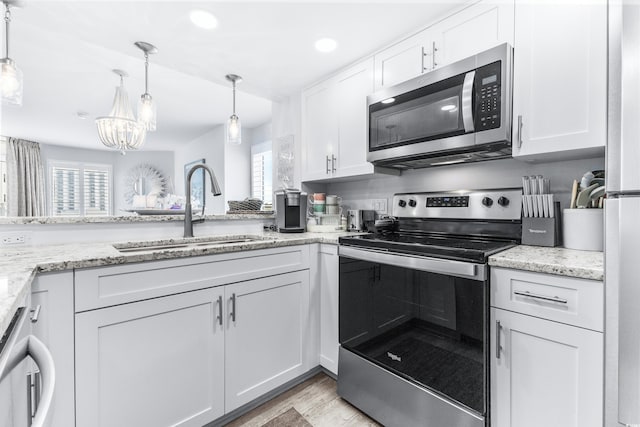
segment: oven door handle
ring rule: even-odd
[[[339,256],[343,256],[355,259],[376,263],[385,264],[423,271],[479,280],[486,280],[486,270],[485,265],[459,261],[426,257],[419,257],[402,254],[397,254],[381,251],[357,248],[346,246],[339,246]]]
[[[462,91],[462,97],[461,101],[462,107],[461,111],[465,133],[469,133],[474,131],[473,102],[473,88],[476,70],[466,73],[464,80]]]

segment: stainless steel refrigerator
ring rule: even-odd
[[[640,426],[640,3],[633,0],[609,0],[609,83],[607,161],[605,217],[605,299],[606,303],[605,346],[605,423],[606,427],[623,425]]]

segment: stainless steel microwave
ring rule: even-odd
[[[405,169],[409,169],[475,161],[489,160],[511,157],[512,98],[512,47],[506,43],[368,96],[368,116],[369,138],[367,160],[377,166]]]

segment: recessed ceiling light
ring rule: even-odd
[[[89,113],[88,113],[84,111],[77,111],[76,115],[78,119],[85,120],[89,117]]]
[[[333,39],[329,38],[320,38],[322,39],[318,39],[315,43],[315,47],[318,51],[326,53],[327,52],[331,52],[336,49],[337,46],[337,42]]]
[[[190,12],[190,18],[193,24],[201,28],[206,29],[213,29],[217,27],[218,23],[217,18],[211,13],[207,11],[201,10],[194,10]]]

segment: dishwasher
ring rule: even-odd
[[[48,349],[38,338],[31,334],[31,324],[37,321],[41,306],[37,306],[31,310],[26,307],[20,307],[13,317],[6,332],[0,339],[0,425],[4,426],[25,427],[42,427],[47,425],[48,414],[52,403],[55,381],[55,370],[52,356]],[[33,369],[33,362],[37,366],[37,370]]]

